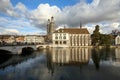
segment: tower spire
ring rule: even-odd
[[[82,28],[82,24],[80,20],[80,30]]]

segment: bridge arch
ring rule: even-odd
[[[30,47],[34,49],[35,50],[36,50],[36,46],[35,45],[33,46],[6,46],[0,47],[1,50],[5,50],[11,52],[11,54],[21,54],[23,48],[28,47]]]
[[[0,53],[10,53],[12,52],[8,50],[0,49]]]

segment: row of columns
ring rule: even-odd
[[[70,45],[73,46],[86,46],[90,45],[90,39],[89,35],[85,36],[79,36],[81,35],[77,36],[70,36]]]

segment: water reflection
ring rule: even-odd
[[[0,59],[0,70],[2,68],[3,69],[7,67],[8,66],[13,65],[14,66],[21,62],[31,58],[34,58],[35,56],[35,54],[31,54],[26,56],[17,55],[7,54],[2,54],[1,52]]]
[[[49,48],[45,50],[41,50],[40,52],[36,52],[32,55],[21,57],[23,56],[14,56],[7,61],[2,64],[7,64],[6,62],[13,64],[14,64],[15,61],[20,64],[15,64],[15,66],[9,66],[3,69],[0,69],[0,79],[5,80],[81,80],[79,79],[86,80],[111,80],[116,79],[114,80],[119,80],[120,76],[120,52],[120,48]],[[20,62],[22,63],[19,63]]]
[[[81,69],[83,65],[87,65],[89,62],[89,58],[90,60],[91,53],[89,49],[90,48],[53,48],[48,50],[47,51],[47,66],[49,71],[53,76],[55,66],[79,66]]]
[[[51,49],[47,50],[47,65],[49,72],[53,74],[54,72],[54,67],[57,66],[79,66],[81,69],[83,65],[89,65],[88,63],[90,62],[91,64],[90,60],[91,60],[97,71],[98,70],[100,69],[100,65],[114,65],[114,66],[118,65],[118,61],[120,64],[120,49],[118,48],[93,48],[92,49],[88,48],[51,48],[53,49],[49,48]]]
[[[120,48],[116,48],[115,51],[116,61],[120,61]]]
[[[94,48],[96,49],[92,49],[92,57],[91,57],[94,63],[94,66],[95,64],[97,71],[99,69],[100,65],[101,54],[100,53],[99,48]]]
[[[120,67],[120,48],[116,48],[115,51],[115,60],[113,65],[118,66]]]
[[[69,48],[71,49],[67,48],[60,48],[58,49],[54,48],[51,55],[52,55],[52,62],[56,64],[61,66],[64,65],[78,65],[87,64],[88,63],[90,58],[90,54],[88,52],[88,48]]]

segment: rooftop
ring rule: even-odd
[[[89,34],[88,30],[86,29],[88,28],[63,28],[65,29],[60,29],[55,31],[54,33],[64,33],[77,34]]]

